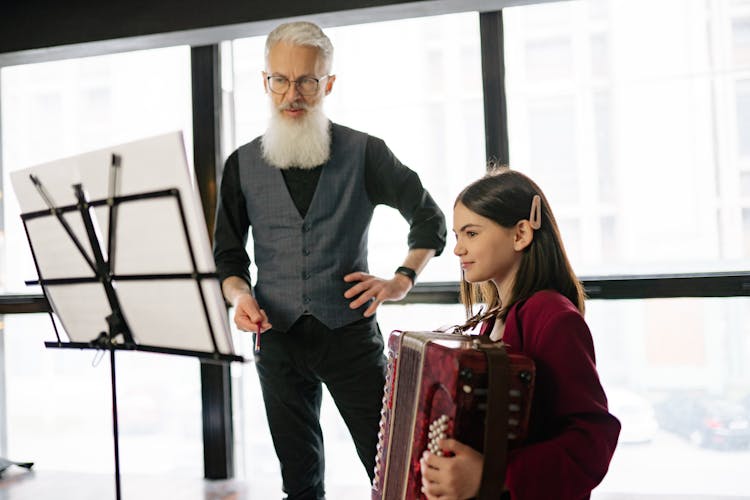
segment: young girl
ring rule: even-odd
[[[535,361],[537,371],[527,440],[508,455],[503,498],[526,500],[575,500],[589,498],[592,490],[604,477],[616,445],[620,429],[620,422],[608,412],[607,401],[596,371],[592,337],[584,319],[584,291],[567,258],[553,214],[541,189],[524,174],[504,168],[471,184],[460,193],[454,206],[454,230],[457,240],[454,252],[460,259],[463,276],[461,295],[469,317],[477,302],[486,303],[486,311],[469,319],[467,326],[482,323],[481,334],[506,343],[508,352],[524,353]],[[475,497],[479,491],[483,462],[482,454],[453,439],[444,439],[439,445],[453,456],[438,456],[425,451],[421,464],[423,491],[428,499],[457,500]]]

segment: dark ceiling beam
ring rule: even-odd
[[[115,0],[106,2],[26,0],[13,2],[3,8],[0,24],[0,46],[4,52],[32,49],[63,45],[197,29],[289,17],[302,16],[314,13],[352,10],[359,4],[370,6],[382,6],[405,3],[398,0],[373,0],[365,2],[354,2],[347,0],[329,0],[319,3],[303,0],[252,1],[216,0],[209,2],[202,0],[161,0],[157,2],[149,0]]]
[[[544,0],[295,0],[256,1],[216,0],[209,2],[202,0],[112,0],[105,2],[26,0],[3,3],[0,7],[0,66],[178,45],[208,45],[235,38],[266,34],[281,20],[300,18],[310,19],[325,27],[470,11],[486,12],[512,6],[550,1]]]

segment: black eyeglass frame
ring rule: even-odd
[[[310,76],[304,76],[297,80],[291,80],[284,76],[280,75],[266,75],[267,88],[274,94],[282,95],[289,91],[293,83],[300,95],[307,96],[315,95],[320,89],[320,81],[331,77],[331,75],[325,75],[318,78]],[[316,82],[316,87],[314,91],[309,93],[305,93],[298,84],[299,80],[309,79]],[[282,79],[286,80],[287,84],[286,88],[281,92],[273,90],[271,83],[271,78]]]

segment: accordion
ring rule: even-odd
[[[534,362],[526,356],[506,353],[504,344],[492,342],[486,337],[430,332],[409,332],[393,331],[388,342],[388,365],[372,491],[372,500],[415,500],[425,498],[421,491],[420,459],[425,449],[441,455],[436,443],[442,438],[451,437],[485,454],[483,478],[490,477],[502,488],[507,451],[522,442],[526,436],[535,376]],[[489,486],[483,481],[480,497],[494,497],[481,494]],[[488,466],[493,468],[492,475],[488,475]]]

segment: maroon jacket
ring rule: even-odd
[[[506,477],[506,485],[513,500],[577,500],[590,498],[591,490],[600,483],[606,473],[617,443],[620,427],[619,421],[608,412],[607,401],[596,370],[593,342],[588,326],[578,310],[568,299],[555,291],[545,290],[536,293],[525,301],[513,305],[507,315],[503,339],[510,353],[523,353],[535,361],[537,372],[529,426],[529,435],[525,445],[509,453]],[[482,335],[491,333],[494,319],[482,325]]]

